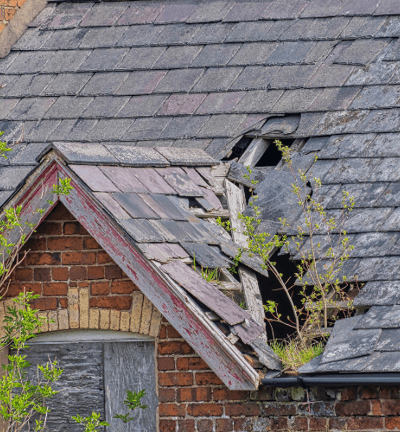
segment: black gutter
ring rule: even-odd
[[[306,388],[323,386],[324,387],[338,387],[347,386],[370,385],[400,385],[400,373],[388,373],[364,374],[360,373],[358,374],[341,374],[319,375],[310,376],[306,375],[283,377],[264,379],[261,380],[261,385],[271,387],[301,387]]]

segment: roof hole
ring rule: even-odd
[[[262,156],[258,162],[257,161],[256,167],[273,167],[277,166],[282,159],[282,155],[275,143],[276,140],[268,140],[270,143],[267,149]],[[284,146],[291,147],[295,140],[296,139],[280,139],[280,140]]]

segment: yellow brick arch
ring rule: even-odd
[[[38,312],[38,315],[47,318],[49,322],[43,325],[41,329],[41,333],[78,329],[94,329],[130,332],[155,338],[158,337],[162,320],[162,315],[146,297],[141,292],[136,291],[131,294],[132,298],[132,305],[130,310],[121,310],[106,308],[91,308],[89,304],[89,288],[70,288],[68,290],[68,304],[67,308]],[[11,298],[1,302],[0,313],[0,322],[2,322],[5,312],[7,306],[11,306],[13,302]]]

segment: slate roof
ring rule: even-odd
[[[217,159],[222,159],[243,136],[273,138],[307,138],[295,162],[304,169],[309,169],[316,153],[319,158],[312,170],[313,176],[321,177],[323,202],[332,214],[338,211],[340,193],[344,188],[355,196],[356,206],[346,227],[356,248],[346,267],[349,276],[356,274],[366,284],[354,304],[370,310],[364,315],[338,322],[320,363],[308,371],[367,371],[396,370],[400,354],[396,345],[400,260],[398,231],[400,218],[400,104],[400,3],[396,0],[289,0],[256,1],[206,0],[166,1],[112,2],[50,2],[0,64],[0,83],[6,84],[0,91],[0,129],[5,131],[4,139],[18,141],[9,160],[0,162],[0,206],[4,205],[36,165],[36,159],[50,142],[64,142],[64,151],[101,143],[103,150],[96,162],[120,168],[133,163],[140,153],[130,153],[130,148],[157,147],[147,168],[140,165],[128,169],[152,170],[165,181],[190,176],[192,183],[191,200],[208,212],[214,206],[211,195],[195,195],[204,185],[196,184],[198,165],[191,163],[189,155],[183,163],[184,148],[202,149]],[[276,230],[278,217],[289,215],[294,223],[298,216],[297,205],[290,197],[288,172],[281,168],[256,172],[260,181],[257,187],[265,229]],[[151,192],[95,191],[100,197],[120,209],[128,192],[147,204],[148,213],[134,216],[161,229],[158,220],[149,216],[160,203],[153,200]],[[192,231],[184,252],[201,256]],[[140,244],[147,255],[154,253],[151,232]],[[343,334],[360,342],[347,349],[339,342]],[[229,176],[237,182],[241,167],[233,164]],[[218,245],[209,244],[207,252],[219,257]],[[167,222],[183,223],[175,213]],[[171,200],[165,190],[162,200]],[[72,154],[70,164],[76,163]]]

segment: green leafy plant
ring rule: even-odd
[[[200,269],[200,273],[204,280],[208,282],[220,283],[219,274],[219,269],[217,268],[213,269],[209,269],[208,267],[205,268],[201,266]],[[193,260],[193,264],[192,268],[196,271],[198,271],[196,264],[195,254],[194,253]]]
[[[126,415],[117,414],[113,417],[115,418],[121,419],[124,423],[128,423],[136,418],[130,415],[130,412],[136,409],[140,409],[144,410],[148,408],[148,406],[142,404],[141,399],[146,395],[146,391],[143,389],[138,392],[133,392],[129,390],[127,392],[127,396],[125,400],[124,399],[124,404],[128,407],[129,411]]]
[[[267,270],[276,278],[290,305],[290,312],[283,317],[280,306],[275,300],[268,300],[264,306],[267,321],[270,325],[274,339],[273,322],[288,327],[292,332],[288,339],[275,347],[283,357],[294,361],[285,360],[287,364],[291,363],[293,368],[297,368],[302,362],[294,359],[304,359],[320,351],[320,344],[327,340],[326,328],[334,323],[339,311],[344,315],[352,312],[352,302],[347,293],[349,286],[343,267],[354,247],[350,243],[345,228],[346,222],[355,205],[354,198],[347,192],[343,192],[341,213],[336,217],[330,216],[325,210],[319,195],[321,181],[300,169],[296,170],[293,166],[291,149],[276,140],[275,144],[281,152],[287,169],[291,172],[293,177],[292,190],[302,211],[300,223],[293,227],[284,219],[280,219],[282,229],[275,235],[260,230],[261,218],[261,211],[257,203],[257,196],[252,195],[249,204],[252,215],[239,214],[239,219],[242,221],[248,247],[240,248],[234,262],[239,264],[242,253],[247,252],[261,257],[263,270]],[[271,257],[278,250],[293,251],[298,258],[296,277],[297,282],[291,286],[278,269]],[[247,167],[248,173],[244,176],[250,181],[252,173],[251,168]],[[225,228],[225,223],[220,220],[219,224]],[[251,180],[252,185],[256,185],[257,181]],[[320,235],[325,236],[321,243]]]
[[[102,421],[100,420],[101,415],[100,413],[92,412],[91,416],[83,417],[79,415],[71,417],[74,420],[79,424],[83,424],[85,428],[83,432],[96,432],[98,431],[100,427],[109,426],[110,426],[108,422]]]

